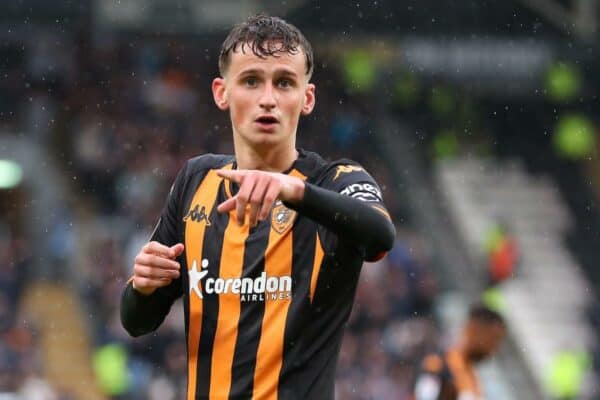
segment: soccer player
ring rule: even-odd
[[[431,354],[425,357],[421,365],[422,370],[416,381],[415,390],[415,400],[483,400],[483,395],[475,369],[475,365],[491,356],[496,352],[506,335],[506,328],[504,320],[500,314],[484,306],[477,305],[471,308],[468,320],[463,328],[461,337],[457,344],[444,354]]]
[[[151,239],[136,255],[133,276],[122,295],[121,316],[123,325],[131,335],[138,336],[155,330],[162,322],[176,299],[183,296],[188,359],[187,399],[333,399],[335,370],[344,326],[350,314],[362,262],[380,259],[393,245],[395,229],[383,203],[380,187],[362,167],[349,159],[328,163],[316,153],[296,148],[296,133],[300,115],[309,115],[315,104],[315,86],[310,80],[314,64],[311,45],[297,28],[279,18],[260,15],[234,26],[222,46],[219,58],[220,77],[213,80],[212,91],[217,107],[230,113],[234,142],[234,155],[205,154],[189,160],[178,174]]]

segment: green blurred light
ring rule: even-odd
[[[450,115],[454,111],[456,103],[456,97],[454,93],[448,88],[442,87],[438,87],[432,89],[431,95],[429,100],[430,106],[434,114],[439,118],[441,118]]]
[[[496,250],[505,238],[504,230],[502,228],[499,224],[495,224],[487,229],[485,233],[484,242],[484,249],[488,254]]]
[[[459,143],[455,133],[450,130],[446,131],[443,131],[437,134],[434,138],[432,143],[434,156],[438,159],[449,159],[453,158],[457,156],[459,151]]]
[[[371,90],[375,82],[376,74],[376,68],[373,58],[368,52],[360,50],[356,50],[346,54],[344,58],[344,69],[347,87],[350,91],[365,92]]]
[[[393,96],[395,103],[402,107],[406,107],[414,105],[419,100],[419,82],[415,75],[409,71],[405,71],[395,80]]]
[[[559,155],[567,159],[574,160],[579,160],[590,156],[594,153],[596,141],[595,132],[595,128],[591,120],[583,115],[572,114],[560,118],[556,126],[553,136],[553,144],[555,149]]]
[[[17,186],[21,181],[23,176],[23,172],[21,166],[17,163],[13,161],[9,160],[0,160],[0,189],[9,189]]]
[[[562,63],[557,63],[549,68],[546,75],[546,91],[552,100],[560,102],[566,102],[576,97],[580,92],[582,84],[582,76],[578,68],[572,64]]]
[[[503,314],[507,309],[505,296],[500,289],[496,287],[492,287],[485,290],[482,295],[482,301],[484,305],[493,310],[501,314]]]
[[[546,388],[547,392],[556,398],[576,398],[581,391],[586,373],[590,366],[590,357],[585,352],[577,351],[563,351],[554,355],[546,373]]]
[[[105,394],[113,396],[122,395],[128,391],[130,383],[127,365],[128,356],[124,346],[117,344],[107,344],[98,349],[93,356],[93,364],[97,381],[99,385]]]

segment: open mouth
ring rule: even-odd
[[[277,118],[276,118],[272,116],[259,116],[255,121],[258,125],[261,130],[266,131],[272,131],[276,128],[275,127],[278,122]]]
[[[258,118],[255,121],[261,124],[274,124],[278,122],[276,118],[272,116],[262,116]]]

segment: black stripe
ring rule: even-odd
[[[315,254],[316,234],[316,224],[308,218],[299,215],[293,229],[292,279],[293,283],[293,297],[288,311],[285,329],[282,366],[279,378],[279,398],[295,398],[296,394],[290,392],[301,389],[301,382],[292,382],[286,379],[290,371],[294,369],[296,364],[303,356],[302,351],[307,347],[297,340],[303,336],[304,328],[310,324],[310,284]]]
[[[241,303],[240,319],[238,326],[238,334],[233,358],[230,399],[248,399],[252,397],[257,354],[265,309],[264,298],[258,298],[265,295],[260,293],[255,300],[246,298]],[[245,243],[242,277],[257,278],[265,271],[264,256],[268,244],[269,232],[269,221],[265,221],[251,231]]]
[[[204,295],[203,302],[203,310],[201,332],[198,351],[196,394],[197,398],[208,398],[210,391],[211,363],[212,359],[213,347],[217,326],[219,307],[219,297],[216,295]],[[209,260],[208,274],[204,281],[209,277],[218,277],[220,273],[220,264],[224,233],[229,220],[229,214],[221,214],[217,212],[217,205],[226,199],[223,186],[221,182],[216,201],[209,217],[212,226],[205,228],[203,247],[203,257]],[[218,231],[218,235],[214,234]]]

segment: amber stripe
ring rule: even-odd
[[[311,278],[310,295],[310,302],[312,303],[321,266],[324,255],[323,249],[318,232],[316,234],[315,253],[312,272]]]
[[[202,300],[193,291],[189,297],[189,321],[188,344],[188,383],[187,400],[194,400],[196,397],[196,390],[197,368],[198,350],[202,321]],[[188,270],[192,269],[195,261],[197,269],[201,269],[201,264],[205,229],[207,224],[193,221],[188,219],[185,226],[185,248]],[[205,211],[207,215],[210,215],[217,196],[219,186],[222,179],[217,175],[215,170],[210,170],[196,191],[190,205],[192,207],[197,204],[206,207]]]
[[[378,211],[391,221],[391,217],[387,211],[381,207],[376,205],[372,205],[372,208]]]
[[[284,336],[287,316],[292,297],[280,300],[266,300],[260,340],[256,361],[253,400],[260,400],[266,399],[273,400],[278,399],[278,391],[279,377],[283,359]],[[293,236],[293,229],[289,229],[282,236],[272,228],[269,235],[269,240],[265,254],[265,272],[268,277],[292,276]],[[294,169],[288,174],[305,180],[306,176]],[[281,292],[285,296],[285,292]]]
[[[227,399],[229,395],[231,386],[232,366],[238,332],[238,325],[241,309],[240,296],[232,293],[224,293],[219,295],[219,309],[217,325],[213,347],[210,389],[210,399]],[[249,224],[247,223],[240,227],[235,221],[235,209],[230,212],[229,221],[224,235],[220,266],[220,278],[226,279],[233,278],[241,278],[243,266],[245,243],[249,233]]]

